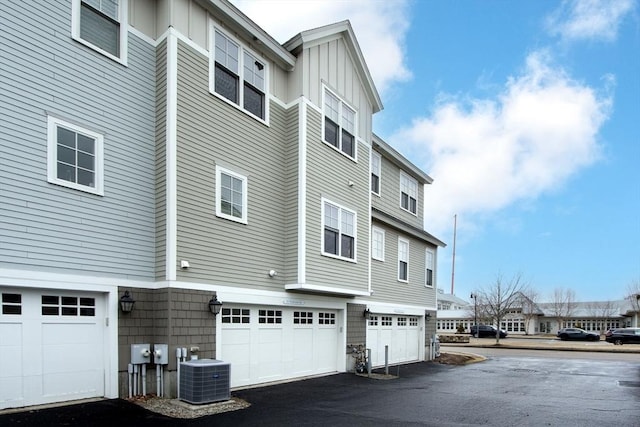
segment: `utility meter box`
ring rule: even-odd
[[[168,352],[168,344],[154,344],[154,364],[158,364],[162,365],[167,364],[169,363]]]
[[[151,348],[150,344],[133,344],[131,347],[131,363],[135,365],[136,364],[146,364],[151,362],[151,353],[150,348]]]

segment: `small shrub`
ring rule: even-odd
[[[461,334],[464,333],[465,333],[466,329],[463,324],[458,324],[457,327],[457,333]]]

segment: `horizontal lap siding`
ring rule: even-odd
[[[371,299],[375,301],[396,303],[400,304],[423,305],[433,306],[435,302],[435,289],[425,287],[425,252],[427,245],[406,235],[399,235],[398,232],[375,221],[373,225],[385,231],[385,261],[372,260],[371,270],[373,295]],[[399,236],[409,240],[409,282],[398,282],[398,240]]]
[[[286,179],[284,210],[285,214],[285,249],[284,253],[285,270],[284,279],[285,283],[293,283],[297,282],[298,264],[298,207],[299,187],[298,183],[299,165],[299,138],[298,134],[299,118],[299,110],[296,105],[287,111],[287,116],[286,120],[287,126],[285,163]]]
[[[178,271],[178,279],[264,289],[283,290],[284,276],[269,278],[268,270],[284,271],[284,257],[286,213],[286,168],[287,114],[278,104],[270,103],[270,127],[266,126],[208,92],[209,67],[207,58],[179,41],[178,56],[178,245],[177,249],[178,259],[190,260],[189,271]],[[216,163],[248,176],[248,225],[215,217],[215,171]]]
[[[423,202],[424,192],[423,185],[418,183],[417,216],[410,213],[400,208],[400,169],[388,159],[381,155],[382,163],[382,167],[380,181],[380,196],[372,195],[372,206],[383,211],[400,220],[422,230],[425,227],[422,221],[423,215]]]
[[[49,2],[1,2],[0,11],[3,21],[0,31],[0,91],[4,94],[0,107],[0,237],[0,264],[8,267],[23,266],[30,269],[58,269],[66,272],[107,274],[139,278],[153,277],[154,223],[154,108],[155,98],[154,75],[155,53],[153,47],[129,34],[129,66],[125,67],[72,40],[71,35],[71,3]],[[47,113],[104,135],[104,197],[97,196],[47,183]],[[27,29],[30,37],[23,37]]]
[[[369,215],[368,195],[369,177],[369,163],[367,159],[355,163],[321,140],[321,116],[317,111],[308,109],[307,132],[307,174],[306,215],[306,283],[342,288],[357,291],[368,291],[369,233],[368,219]],[[321,211],[323,197],[357,213],[357,234],[356,238],[357,256],[357,263],[332,258],[321,255],[323,233]],[[361,158],[368,159],[368,150],[366,145],[358,144],[358,154]],[[349,181],[354,182],[353,186],[348,185]]]

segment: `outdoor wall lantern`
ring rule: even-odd
[[[129,292],[130,291],[125,291],[124,295],[120,298],[120,303],[121,311],[124,313],[130,313],[133,309],[135,302],[135,301],[131,296]]]
[[[371,316],[371,312],[370,312],[369,308],[366,308],[363,312],[363,317],[368,320]]]
[[[216,295],[214,295],[209,302],[208,305],[210,312],[214,314],[214,316],[217,316],[220,312],[223,303],[218,300]]]
[[[427,322],[429,321],[431,317],[431,313],[427,312],[425,315],[425,321]]]

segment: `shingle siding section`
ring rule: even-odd
[[[0,6],[3,23],[0,29],[0,88],[4,96],[0,107],[0,205],[4,206],[0,213],[0,265],[13,266],[22,265],[31,269],[57,270],[82,274],[102,274],[141,279],[153,277],[154,227],[154,108],[154,48],[133,35],[129,36],[130,64],[125,67],[76,42],[71,39],[71,3],[52,2],[21,2],[11,5],[4,1]],[[104,198],[47,183],[47,114],[67,120],[104,135]],[[23,37],[27,28],[31,37]]]

